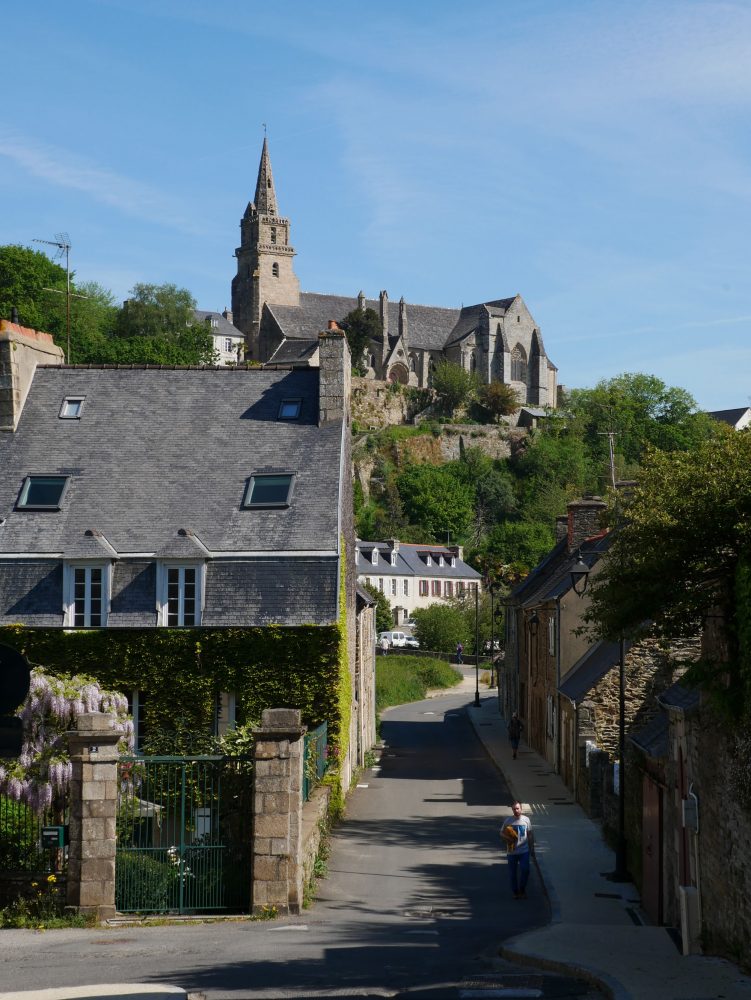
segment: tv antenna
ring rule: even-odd
[[[71,337],[70,320],[71,322],[71,304],[70,271],[69,261],[71,248],[70,239],[67,233],[57,233],[54,240],[33,239],[32,241],[56,247],[58,250],[56,257],[61,258],[64,254],[66,265],[66,322],[67,340],[66,363],[70,363]],[[50,291],[61,294],[60,290],[45,288],[44,290]]]
[[[614,456],[614,439],[616,432],[611,430],[604,432],[598,432],[600,436],[605,436],[608,438],[609,448],[609,460],[611,481],[612,489],[616,489],[615,467]]]

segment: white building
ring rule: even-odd
[[[411,617],[414,610],[462,596],[475,590],[480,585],[481,575],[463,560],[462,546],[448,546],[402,543],[394,538],[383,542],[357,541],[356,556],[357,583],[369,584],[384,593],[390,604],[396,625],[401,625]]]
[[[194,310],[197,320],[205,322],[210,328],[213,340],[214,349],[218,355],[217,364],[224,365],[233,364],[243,359],[244,343],[244,335],[233,324],[233,316],[231,311],[225,308],[223,312],[216,312],[201,310]]]

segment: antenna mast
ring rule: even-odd
[[[71,246],[69,237],[67,233],[58,233],[53,241],[38,239],[32,241],[48,245],[54,246],[58,248],[60,258],[64,253],[66,264],[66,322],[67,340],[66,363],[70,363],[71,341],[71,300],[69,259]]]

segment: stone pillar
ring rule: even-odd
[[[301,842],[303,760],[305,727],[301,726],[301,712],[293,709],[267,709],[262,712],[261,728],[255,731],[255,761],[252,907],[255,914],[273,906],[281,914],[299,913],[302,903],[303,877]]]
[[[112,717],[104,713],[90,713],[77,716],[77,730],[67,733],[72,765],[69,830],[70,836],[67,883],[67,904],[80,912],[95,914],[100,921],[115,915],[115,875],[118,742],[123,735],[113,729]]]

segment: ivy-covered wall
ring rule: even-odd
[[[212,734],[217,693],[236,692],[238,721],[259,720],[263,708],[286,707],[301,709],[303,722],[311,727],[327,720],[331,751],[336,756],[348,745],[349,705],[342,689],[349,686],[348,671],[344,670],[342,651],[346,649],[346,615],[331,626],[267,627],[229,629],[177,629],[65,631],[58,629],[33,629],[18,625],[0,628],[0,642],[21,650],[33,665],[41,665],[51,673],[82,673],[91,675],[108,688],[127,693],[137,690],[147,693],[145,723],[151,740],[158,739],[159,747],[146,746],[153,752],[199,752],[202,740]]]

